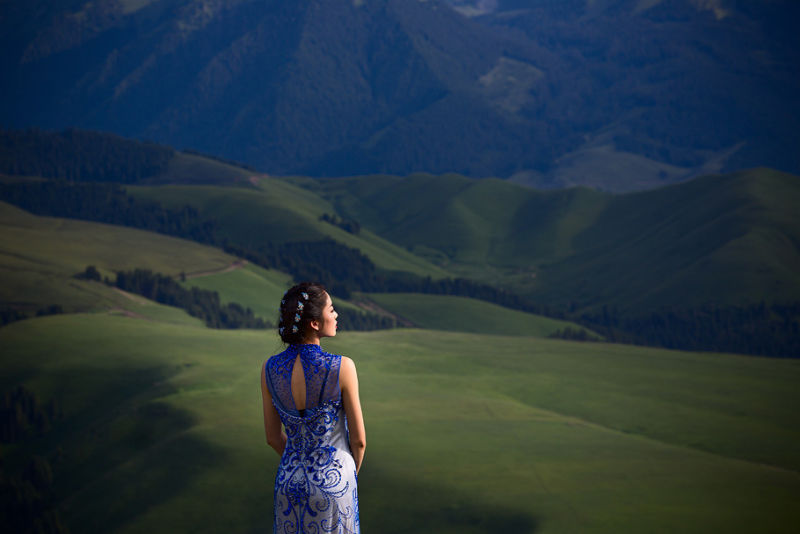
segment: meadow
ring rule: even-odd
[[[690,353],[606,344],[403,329],[366,333],[342,333],[324,347],[351,356],[358,364],[368,436],[367,456],[359,480],[362,529],[372,532],[791,532],[800,518],[794,504],[800,491],[797,402],[800,362],[722,354]],[[278,457],[266,445],[261,420],[259,366],[282,346],[272,331],[226,331],[102,313],[61,315],[20,321],[0,329],[3,358],[2,387],[23,384],[45,400],[57,396],[65,414],[49,433],[29,444],[30,451],[51,457],[65,522],[76,532],[269,532],[272,484]],[[3,454],[10,461],[23,452],[12,448]]]
[[[517,335],[545,337],[567,328],[578,330],[582,328],[575,323],[509,309],[498,305],[476,299],[446,295],[432,295],[408,293],[365,293],[363,297],[422,328],[436,330],[508,335]]]
[[[430,295],[366,294],[372,301],[425,327],[368,332],[342,332],[323,347],[352,357],[358,366],[368,439],[367,456],[358,481],[363,532],[396,533],[448,533],[793,532],[800,516],[794,505],[800,492],[799,360],[676,351],[602,343],[581,343],[545,338],[559,323],[468,299]],[[171,275],[189,274],[186,284],[217,290],[224,300],[241,301],[269,319],[291,277],[250,264],[226,272],[236,258],[211,247],[143,231],[95,223],[35,216],[0,202],[0,268],[4,276],[2,302],[28,310],[59,302],[68,313],[16,321],[0,328],[0,392],[22,385],[44,403],[55,398],[64,414],[43,434],[0,446],[4,469],[14,476],[32,453],[46,457],[52,466],[58,511],[73,533],[269,532],[272,519],[272,490],[277,458],[266,444],[261,420],[260,365],[283,347],[273,330],[213,330],[181,311],[72,276],[92,263],[106,276],[118,269],[148,268]],[[309,216],[308,228],[330,226]],[[495,312],[500,322],[479,319]],[[217,273],[193,278],[192,273]]]
[[[589,308],[605,305],[631,310],[651,310],[660,306],[690,306],[713,302],[729,305],[765,301],[789,302],[798,299],[800,255],[792,244],[798,242],[800,223],[795,207],[800,203],[800,181],[796,176],[761,167],[725,175],[709,175],[678,184],[642,192],[614,195],[582,187],[551,190],[531,190],[506,181],[490,179],[475,180],[452,174],[435,177],[421,173],[405,177],[374,175],[331,180],[285,179],[317,193],[344,216],[355,219],[386,240],[407,247],[456,274],[509,288],[538,302],[567,305],[574,300]]]

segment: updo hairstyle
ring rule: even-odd
[[[281,301],[278,328],[283,343],[298,344],[304,341],[310,322],[314,320],[321,321],[326,301],[326,288],[321,284],[313,282],[303,282],[294,286],[287,291]]]

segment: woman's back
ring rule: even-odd
[[[324,352],[317,344],[292,344],[285,351],[270,358],[266,363],[264,377],[274,405],[286,430],[286,446],[282,454],[275,485],[275,532],[316,532],[355,533],[359,531],[356,465],[350,451],[346,420],[339,383],[339,375],[342,357]]]
[[[330,354],[322,350],[319,345],[309,344],[292,344],[284,351],[270,358],[267,363],[267,378],[273,400],[279,411],[283,411],[291,415],[297,415],[303,410],[312,410],[324,403],[340,400],[339,379],[339,370],[341,363],[341,356]]]

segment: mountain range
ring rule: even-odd
[[[455,172],[475,177],[495,176],[542,188],[584,185],[615,192],[647,189],[704,174],[765,165],[791,172],[800,172],[798,145],[800,45],[791,24],[800,10],[793,0],[754,2],[726,0],[551,0],[511,1],[310,0],[302,3],[273,0],[108,0],[60,2],[37,0],[29,3],[4,3],[0,17],[0,62],[4,75],[0,88],[0,124],[7,127],[92,128],[195,150],[239,161],[268,173],[337,176],[374,173]]]

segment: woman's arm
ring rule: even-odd
[[[281,456],[286,446],[287,438],[286,434],[282,430],[280,418],[276,408],[272,402],[272,398],[266,383],[266,366],[262,364],[261,386],[264,421],[267,443]]]
[[[360,470],[366,447],[366,440],[364,424],[359,395],[358,380],[354,362],[350,358],[342,357],[339,375],[339,380],[345,412],[347,419],[351,452],[355,461],[356,473]]]

